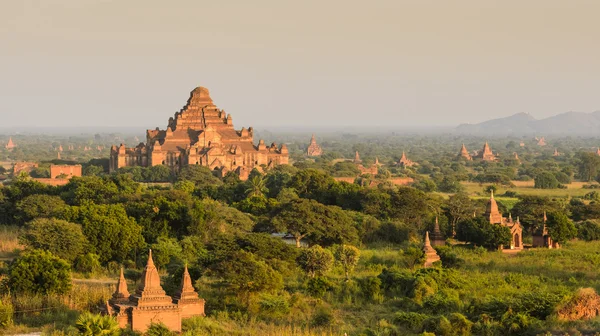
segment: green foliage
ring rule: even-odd
[[[167,326],[162,323],[152,323],[149,327],[145,334],[147,336],[174,336],[177,334],[176,333],[170,330]]]
[[[77,257],[74,262],[74,269],[79,272],[89,275],[92,275],[98,272],[101,268],[100,260],[99,256],[93,253],[87,253]]]
[[[571,239],[577,236],[577,229],[573,223],[564,213],[560,212],[550,212],[547,217],[548,217],[547,225],[549,234],[554,241],[562,244]]]
[[[258,258],[252,253],[240,250],[232,253],[228,259],[219,263],[216,268],[217,273],[227,285],[229,289],[239,294],[246,299],[250,293],[279,290],[283,287],[283,281],[281,275],[275,271],[266,263]]]
[[[113,317],[106,315],[93,314],[86,312],[79,316],[75,325],[80,334],[84,336],[116,336],[120,335],[120,329],[116,321]]]
[[[333,263],[333,255],[329,250],[325,249],[318,245],[315,245],[309,248],[303,249],[297,259],[298,265],[306,272],[309,277],[313,278],[316,276],[321,276],[328,272],[331,268]]]
[[[60,197],[51,195],[41,194],[35,194],[26,197],[16,203],[17,214],[15,216],[19,223],[24,223],[40,217],[49,218],[62,218],[66,211],[67,205]]]
[[[75,221],[81,224],[85,235],[90,245],[90,252],[97,254],[103,264],[111,260],[124,261],[134,254],[137,249],[141,250],[144,246],[144,240],[141,234],[143,228],[136,223],[134,219],[128,216],[123,205],[119,204],[101,205],[89,203],[79,206]]]
[[[34,249],[39,249],[48,251],[57,256],[70,262],[81,254],[87,242],[80,225],[57,219],[38,218],[28,223],[24,232],[19,238],[20,243]]]
[[[151,245],[153,253],[153,258],[155,263],[158,268],[161,268],[169,264],[170,261],[175,258],[180,259],[182,254],[182,248],[177,239],[173,238],[160,237],[157,239],[157,243]]]
[[[483,217],[478,217],[476,218],[470,218],[459,223],[457,230],[457,239],[473,243],[491,249],[496,249],[503,245],[510,245],[511,239],[512,239],[509,227],[501,225],[491,224]]]
[[[4,302],[0,298],[0,329],[6,328],[11,326],[13,322],[13,312],[14,310],[10,300],[5,300]]]
[[[22,253],[10,266],[8,272],[8,283],[11,290],[16,293],[30,293],[46,295],[53,294],[63,294],[70,290],[71,286],[71,277],[69,264],[65,261],[53,255],[49,252],[38,250],[32,250]]]
[[[337,262],[342,265],[346,279],[349,279],[349,275],[354,269],[358,263],[360,255],[360,250],[354,246],[341,244],[343,245],[336,245],[332,247],[334,257]]]
[[[550,172],[548,172],[544,171],[537,175],[534,180],[535,182],[534,186],[535,188],[544,189],[553,189],[558,187],[560,182],[556,179],[555,175]]]
[[[590,220],[582,222],[575,224],[577,232],[577,238],[587,241],[600,240],[600,223],[594,220]]]
[[[591,181],[595,179],[598,175],[600,168],[600,157],[594,153],[584,152],[580,152],[577,156],[578,162],[577,166],[579,177],[582,181]]]

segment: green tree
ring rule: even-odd
[[[289,233],[295,237],[297,247],[301,246],[300,241],[305,238],[313,242],[325,244],[340,243],[355,243],[358,239],[357,229],[353,227],[353,220],[347,213],[338,207],[334,206],[326,206],[314,200],[302,199],[297,199],[282,205],[275,215],[272,219],[272,223],[277,231]]]
[[[265,185],[265,181],[264,177],[260,175],[256,175],[247,181],[248,186],[246,190],[246,194],[250,197],[264,197],[264,196],[268,191],[268,190]]]
[[[146,168],[143,172],[143,177],[144,181],[151,182],[169,182],[172,178],[172,169],[165,165],[156,165]]]
[[[454,195],[450,196],[443,206],[447,216],[450,220],[450,224],[452,229],[452,233],[454,234],[456,230],[457,224],[461,221],[473,216],[474,210],[475,210],[471,200],[468,194],[460,192]]]
[[[561,212],[550,212],[547,216],[548,219],[546,224],[547,224],[549,234],[552,238],[552,240],[561,244],[565,243],[567,241],[576,237],[577,235],[577,230],[573,222],[569,219],[567,215]]]
[[[48,251],[57,256],[70,262],[72,262],[76,257],[82,253],[87,242],[80,225],[57,219],[38,218],[26,224],[26,230],[20,235],[19,240],[20,243],[34,249],[39,249]]]
[[[283,280],[281,274],[275,271],[264,261],[259,259],[252,253],[241,250],[231,253],[228,258],[220,262],[216,267],[216,272],[224,281],[227,285],[227,287],[235,292],[248,302],[249,296],[253,293],[267,291],[280,290],[283,286]]]
[[[354,269],[358,263],[360,256],[360,250],[354,246],[341,244],[333,247],[334,255],[336,261],[342,265],[346,279],[347,280],[349,279],[349,275]]]
[[[597,177],[600,169],[600,156],[594,153],[585,152],[581,152],[577,155],[578,163],[577,167],[579,176],[582,181],[591,181]]]
[[[554,189],[558,187],[559,183],[554,174],[550,172],[546,171],[544,171],[537,175],[534,180],[535,182],[534,187],[540,189]]]
[[[75,326],[80,333],[80,335],[87,336],[117,336],[121,334],[121,331],[115,318],[111,316],[107,315],[94,314],[87,312],[83,312],[78,318],[76,322]]]
[[[65,261],[53,255],[52,253],[40,250],[30,250],[22,253],[10,266],[8,272],[8,283],[11,290],[16,293],[30,293],[43,295],[67,293],[71,287],[71,277],[69,264]]]
[[[89,203],[78,207],[77,213],[75,222],[82,224],[82,230],[90,245],[90,252],[97,254],[100,258],[101,263],[105,263],[111,260],[118,261],[123,261],[133,256],[135,251],[143,249],[145,245],[142,235],[142,228],[133,218],[128,216],[123,205],[121,204],[100,205]]]
[[[19,223],[24,223],[40,217],[47,218],[63,218],[67,209],[67,205],[60,197],[46,194],[34,194],[26,197],[16,203],[16,207],[17,213],[15,217]]]
[[[13,320],[13,316],[14,310],[12,304],[9,299],[4,301],[6,302],[2,302],[0,298],[0,329],[8,327],[12,325]]]
[[[484,217],[479,217],[475,218],[470,218],[459,223],[457,230],[457,239],[464,241],[469,242],[491,249],[496,249],[503,245],[510,245],[512,238],[511,233],[509,228],[505,226],[496,224],[490,224]]]
[[[203,186],[218,185],[222,184],[222,181],[214,175],[212,171],[208,167],[197,165],[188,165],[181,168],[176,180],[180,181],[184,180],[193,182],[197,186]]]
[[[309,277],[313,278],[316,276],[321,276],[328,272],[331,268],[334,260],[332,254],[329,250],[325,249],[318,245],[315,245],[307,249],[303,249],[297,259],[298,265],[306,272]]]
[[[151,245],[153,253],[153,257],[156,264],[158,268],[162,268],[170,263],[173,258],[180,259],[182,254],[182,247],[175,238],[160,237],[157,239],[157,243]]]

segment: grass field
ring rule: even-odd
[[[499,186],[496,195],[501,195],[508,191],[515,192],[520,195],[530,195],[543,196],[567,198],[578,196],[582,196],[594,190],[590,189],[584,189],[583,186],[591,183],[583,182],[574,182],[567,185],[567,189],[538,189],[534,188],[534,181],[512,181],[515,187],[510,188]],[[490,196],[483,191],[486,187],[493,184],[481,184],[473,182],[463,182],[461,183],[465,188],[466,192],[473,197],[485,197]]]

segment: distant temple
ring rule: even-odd
[[[50,167],[50,178],[53,179],[63,176],[68,179],[72,177],[82,177],[82,165],[56,165],[52,164]],[[60,152],[57,154],[59,155],[58,159],[60,159]]]
[[[17,145],[13,142],[12,137],[10,137],[8,142],[5,146],[6,149],[11,150],[17,147]]]
[[[109,315],[115,316],[121,328],[128,327],[137,332],[145,332],[152,323],[162,323],[174,332],[181,332],[181,319],[195,316],[204,316],[204,309],[205,301],[199,298],[192,285],[190,276],[186,264],[180,290],[175,296],[174,300],[166,294],[160,284],[160,277],[152,259],[152,254],[150,250],[147,264],[141,276],[141,283],[133,294],[129,294],[122,268],[115,293],[107,303],[106,307]]]
[[[362,165],[362,161],[360,158],[359,152],[357,151],[356,150],[354,160],[351,161],[356,164],[357,168],[360,170],[361,174],[367,174],[376,175],[378,174],[379,162],[377,157],[376,160],[374,164],[369,167],[364,167],[366,166]]]
[[[402,155],[398,163],[399,166],[404,167],[410,167],[416,165],[416,163],[412,161],[407,158],[404,151],[403,150]]]
[[[555,149],[553,155],[555,157],[557,157],[561,155],[555,147]]]
[[[24,172],[29,173],[38,168],[39,164],[35,162],[17,162],[13,164],[13,176],[17,176],[20,172]]]
[[[536,137],[536,140],[538,140],[537,145],[540,146],[546,146],[546,142],[544,137],[542,137],[538,139]]]
[[[471,162],[472,158],[468,151],[466,147],[463,143],[461,148],[457,157],[459,159],[464,159]]]
[[[321,147],[317,144],[314,134],[313,134],[309,145],[307,149],[307,155],[310,156],[319,156],[323,154],[323,151]]]
[[[518,162],[520,164],[521,162],[520,157],[519,159],[518,153],[514,152],[514,154],[513,152],[514,160]]]
[[[598,148],[597,149],[596,154],[600,156],[600,147]]]
[[[497,224],[505,226],[509,228],[511,232],[511,240],[510,249],[523,249],[522,236],[522,227],[518,218],[514,222],[511,215],[507,218],[503,217],[499,211],[497,203],[494,198],[493,192],[492,190],[491,195],[486,207],[486,211],[484,215],[487,220],[489,220],[490,224]]]
[[[207,88],[199,87],[192,91],[186,105],[169,120],[166,130],[148,130],[146,136],[146,143],[141,143],[134,148],[128,148],[124,145],[112,146],[110,153],[109,171],[113,172],[122,167],[133,166],[149,167],[159,165],[165,165],[175,170],[187,165],[200,165],[208,167],[212,170],[217,170],[223,175],[229,171],[235,171],[242,179],[246,179],[253,168],[263,166],[267,168],[288,163],[288,149],[284,143],[280,148],[274,142],[268,147],[262,139],[256,146],[253,142],[253,128],[243,128],[238,131],[233,128],[232,116],[219,109],[214,105]]]
[[[497,156],[493,154],[493,153],[488,143],[486,142],[481,152],[478,153],[475,158],[481,159],[484,161],[495,161],[497,160]]]
[[[425,255],[426,260],[423,266],[426,267],[432,267],[434,262],[440,261],[440,258],[436,251],[431,245],[429,237],[429,232],[427,231],[425,236],[424,243],[423,251]]]
[[[532,246],[535,248],[547,248],[551,249],[554,248],[556,249],[561,247],[557,242],[554,242],[550,236],[546,225],[547,219],[546,213],[544,210],[543,219],[543,223],[542,227],[538,228],[533,234]]]
[[[446,242],[444,236],[441,231],[439,226],[438,217],[436,217],[435,220],[435,224],[433,232],[431,236],[431,244],[434,246],[444,246]]]

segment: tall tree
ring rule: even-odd
[[[591,181],[598,176],[598,172],[600,171],[600,156],[594,153],[585,152],[581,152],[577,155],[578,161],[578,173],[581,180],[586,181]]]

